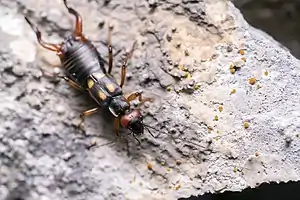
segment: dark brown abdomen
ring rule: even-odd
[[[63,56],[61,57],[61,61],[65,69],[66,74],[73,80],[85,88],[87,88],[87,79],[89,75],[93,73],[100,72],[106,74],[106,71],[104,67],[104,62],[102,58],[96,48],[92,45],[90,41],[84,42],[80,40],[76,40],[73,38],[68,38],[62,48]]]

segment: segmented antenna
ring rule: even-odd
[[[191,141],[189,141],[185,139],[179,138],[175,138],[184,142],[186,142],[202,148],[207,148],[203,146]],[[155,137],[150,130],[151,129],[155,130],[155,131],[159,132],[159,130],[157,130],[157,129],[146,124],[144,124],[144,125],[150,134],[155,138],[157,138],[157,136]],[[165,133],[161,133],[167,135],[172,136],[171,134]]]

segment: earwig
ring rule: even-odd
[[[111,44],[111,40],[112,26],[108,27],[107,47],[108,49],[108,70],[106,70],[104,60],[96,48],[91,41],[87,39],[83,33],[83,20],[77,11],[67,5],[67,1],[63,0],[65,6],[70,14],[75,17],[75,28],[72,34],[59,44],[54,44],[48,43],[42,39],[42,35],[38,28],[25,16],[25,19],[35,33],[38,43],[47,50],[55,52],[59,57],[66,76],[55,75],[54,76],[65,80],[69,85],[78,90],[87,92],[94,100],[98,106],[83,112],[80,115],[80,122],[78,126],[82,126],[84,122],[85,117],[92,115],[99,111],[99,108],[103,108],[108,109],[115,118],[114,123],[114,129],[116,134],[119,135],[119,130],[120,126],[130,131],[135,139],[140,143],[136,136],[144,134],[145,128],[149,133],[150,135],[156,138],[149,129],[158,130],[144,123],[142,114],[140,108],[136,108],[132,108],[130,104],[133,100],[138,99],[139,101],[139,107],[143,105],[146,102],[153,102],[154,98],[143,98],[141,92],[134,92],[125,97],[123,93],[122,88],[125,82],[127,63],[132,56],[137,42],[134,42],[130,51],[122,63],[120,84],[119,85],[111,73],[113,65],[113,50]],[[202,146],[193,142],[189,143],[202,147]],[[186,141],[185,139],[178,138],[179,140]],[[171,135],[166,133],[164,134]]]
[[[131,131],[134,137],[138,140],[135,135],[140,135],[144,133],[144,128],[143,117],[139,109],[132,109],[129,103],[137,98],[141,105],[148,101],[152,102],[153,98],[143,98],[141,92],[134,92],[125,97],[123,93],[122,88],[125,82],[127,64],[130,58],[132,57],[136,42],[133,43],[131,50],[127,55],[122,64],[121,73],[121,80],[119,85],[111,74],[113,63],[113,50],[111,44],[111,39],[112,27],[108,28],[107,46],[108,50],[108,71],[105,67],[104,60],[94,45],[83,35],[83,20],[76,10],[68,6],[67,1],[63,0],[65,6],[70,14],[74,16],[76,20],[74,33],[68,37],[60,44],[53,44],[45,42],[42,38],[42,35],[38,28],[25,16],[25,19],[35,33],[39,44],[46,49],[55,52],[59,57],[66,76],[56,76],[63,79],[73,87],[79,90],[88,92],[90,96],[94,99],[98,106],[81,113],[79,127],[83,124],[85,117],[94,114],[101,108],[105,108],[109,110],[111,114],[115,117],[114,126],[115,133],[118,135],[120,126]]]

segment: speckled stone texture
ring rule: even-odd
[[[66,199],[78,200],[127,199],[133,200],[172,199],[184,198],[209,192],[240,191],[247,187],[257,187],[261,182],[299,180],[299,158],[300,142],[299,138],[300,106],[300,63],[268,35],[249,26],[232,3],[222,0],[176,0],[162,1],[118,0],[105,1],[69,0],[69,5],[77,9],[84,19],[84,33],[92,40],[107,61],[106,42],[108,24],[114,25],[112,40],[114,55],[113,75],[120,81],[120,68],[125,52],[135,40],[139,43],[128,66],[124,93],[142,90],[145,96],[153,96],[156,102],[145,105],[143,112],[147,124],[156,128],[156,139],[147,133],[140,137],[141,146],[124,130],[121,136],[128,139],[128,147],[122,138],[117,138],[113,130],[113,117],[104,110],[86,119],[84,131],[77,128],[80,113],[94,107],[95,103],[85,94],[75,90],[63,81],[55,81],[41,76],[41,69],[51,72],[60,65],[57,55],[39,47],[34,34],[22,16],[27,15],[40,29],[46,42],[58,43],[71,33],[75,19],[68,13],[61,0],[51,1],[19,0],[0,0],[0,86],[1,90],[0,97],[0,199],[46,200],[51,199],[59,200]],[[248,81],[251,77],[257,80],[252,86]]]

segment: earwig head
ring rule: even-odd
[[[140,111],[135,109],[121,117],[121,121],[120,119],[121,124],[124,128],[129,129],[133,134],[140,135],[144,133],[144,130],[143,117]]]

